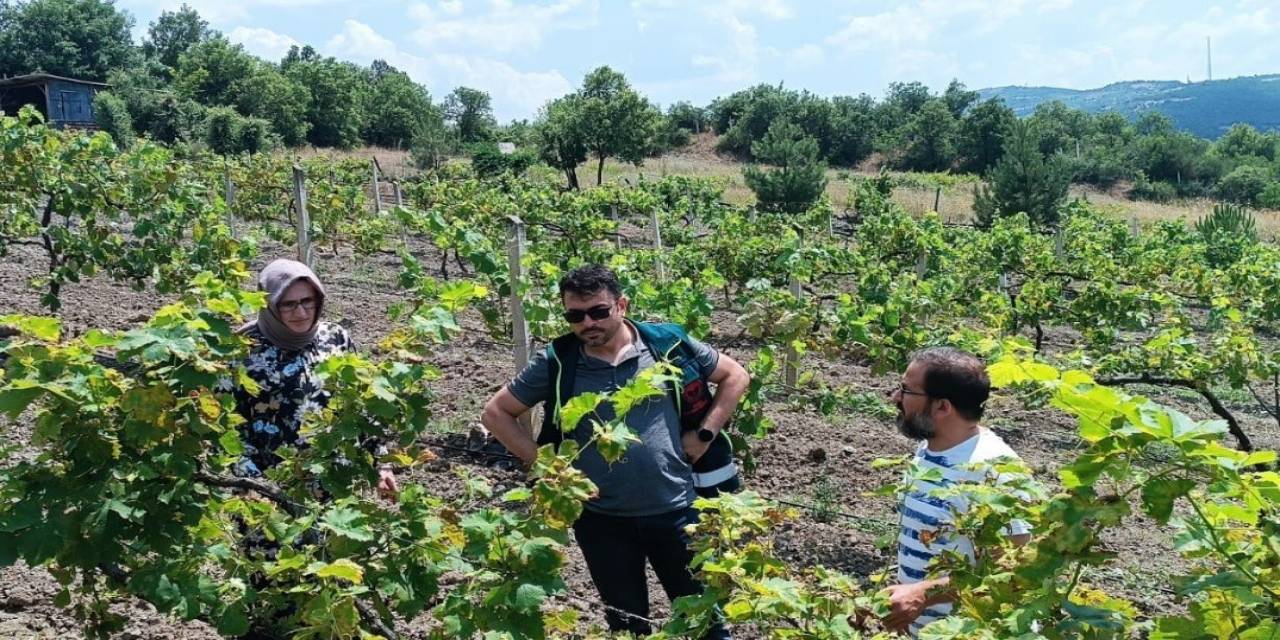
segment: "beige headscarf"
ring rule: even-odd
[[[258,279],[259,289],[267,293],[267,305],[259,311],[256,322],[250,322],[240,328],[242,332],[256,326],[267,340],[277,347],[290,351],[299,351],[310,345],[315,337],[325,298],[325,291],[322,284],[310,268],[297,261],[286,259],[277,259],[264,268]],[[313,315],[313,321],[308,331],[299,333],[289,328],[282,320],[278,309],[278,305],[285,292],[291,285],[301,280],[306,280],[315,288],[317,296],[316,306]]]

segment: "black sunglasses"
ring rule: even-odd
[[[563,314],[564,319],[571,324],[581,323],[588,315],[595,320],[603,320],[609,317],[614,305],[599,305],[586,310],[576,309],[566,310]]]

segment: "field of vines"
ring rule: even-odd
[[[57,132],[26,116],[0,119],[0,570],[0,637],[237,638],[265,617],[296,638],[559,638],[608,636],[570,527],[595,487],[573,467],[575,445],[544,449],[527,475],[468,435],[484,399],[513,374],[512,297],[521,306],[535,349],[564,331],[555,284],[564,271],[591,260],[617,270],[637,318],[674,321],[747,365],[753,381],[730,431],[747,471],[745,492],[699,503],[695,567],[708,590],[668,607],[651,577],[657,637],[697,637],[719,611],[740,638],[877,638],[896,551],[895,494],[913,471],[886,397],[915,348],[949,343],[984,355],[997,390],[985,422],[1022,454],[1024,464],[1001,468],[1002,483],[949,486],[970,500],[955,529],[1000,552],[938,561],[959,594],[954,614],[923,631],[926,638],[1280,638],[1280,340],[1280,247],[1219,226],[1164,222],[1138,229],[1084,203],[1069,204],[1056,229],[1036,229],[1021,215],[981,229],[903,212],[886,180],[857,179],[846,211],[822,200],[804,215],[778,215],[726,204],[715,180],[672,177],[566,193],[555,175],[478,179],[456,166],[403,182],[403,204],[374,212],[367,163],[314,157],[303,162],[315,269],[330,291],[326,314],[350,327],[361,349],[321,365],[331,404],[308,420],[311,447],[293,452],[263,480],[235,479],[228,470],[241,452],[231,389],[246,378],[236,363],[247,343],[233,330],[264,305],[252,275],[272,258],[296,255],[297,221],[293,160],[276,154],[226,158],[142,142],[122,151],[107,136]],[[597,425],[592,446],[616,460],[633,438],[619,419]],[[663,393],[663,372],[656,369],[615,394],[629,401]],[[392,500],[373,493],[380,461],[397,466],[403,490]],[[1032,543],[1010,548],[1001,531],[1014,518],[1032,523]],[[355,443],[372,435],[396,444],[381,461]],[[508,257],[517,219],[525,242],[516,278]],[[279,542],[273,554],[243,543],[251,536]]]

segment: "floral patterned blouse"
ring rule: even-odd
[[[321,321],[311,345],[300,351],[287,351],[270,343],[256,326],[251,328],[244,334],[255,344],[244,362],[248,375],[260,386],[260,393],[253,397],[241,386],[235,387],[237,410],[247,421],[239,427],[245,452],[233,471],[239,476],[256,477],[282,460],[273,452],[282,445],[306,446],[299,433],[305,414],[326,407],[329,397],[314,374],[315,365],[334,355],[354,350],[354,345],[348,331],[340,325]]]

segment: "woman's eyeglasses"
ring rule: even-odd
[[[613,305],[599,305],[586,310],[576,309],[566,310],[563,314],[564,319],[571,324],[581,323],[588,316],[594,320],[603,320],[608,318],[613,308]]]
[[[312,297],[306,297],[298,300],[293,300],[283,301],[278,304],[279,311],[283,314],[295,313],[300,309],[310,312],[315,309],[317,302],[316,298]]]

